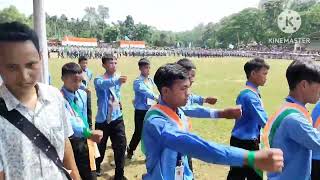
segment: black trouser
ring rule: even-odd
[[[227,180],[246,180],[247,177],[247,180],[262,180],[262,179],[255,171],[255,170],[247,166],[243,167],[230,167],[230,170],[228,175]],[[242,148],[248,150],[259,150],[259,144],[260,140],[259,136],[256,140],[241,140],[237,138],[232,136],[230,141],[230,145],[236,147]]]
[[[95,180],[97,179],[95,171],[91,171],[90,162],[88,144],[87,146],[87,141],[85,138],[81,138],[71,137],[70,140],[73,150],[75,159],[79,172],[80,175],[83,180]]]
[[[320,180],[320,160],[314,160],[313,158],[312,163],[312,167],[311,176],[311,180]]]
[[[192,158],[193,157],[187,156],[188,158],[188,162],[190,170],[193,172]]]
[[[146,114],[147,110],[137,110],[136,108],[134,116],[135,128],[134,133],[132,137],[129,145],[129,149],[130,153],[133,153],[136,149],[141,139],[143,124],[144,118]]]
[[[86,89],[87,97],[87,114],[89,127],[92,128],[92,115],[91,100],[91,91],[88,89]]]
[[[99,150],[100,154],[101,157],[100,157],[96,159],[97,171],[100,171],[100,167],[102,162],[104,158],[107,145],[107,141],[109,137],[109,135],[112,143],[112,149],[113,149],[116,168],[115,169],[115,180],[122,180],[124,173],[125,158],[126,142],[125,127],[124,122],[122,117],[121,117],[114,121],[111,121],[109,125],[107,122],[103,123],[96,123],[96,125],[95,126],[97,130],[102,130],[103,132],[103,137],[101,141],[98,145]]]

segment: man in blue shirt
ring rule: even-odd
[[[195,105],[201,105],[201,106],[205,103],[207,103],[213,105],[217,102],[217,98],[211,97],[203,98],[203,97],[192,93],[192,94],[189,95],[187,105],[186,103],[186,107],[192,106]],[[190,81],[190,87],[191,87],[195,79],[196,71],[196,67],[192,62],[190,59],[184,58],[179,60],[178,59],[177,64],[178,64],[185,68],[188,72],[189,77]],[[193,173],[193,168],[192,159],[189,155],[188,158],[188,162],[191,170]]]
[[[255,58],[245,63],[244,70],[246,74],[247,80],[245,89],[241,91],[237,98],[236,103],[237,105],[241,105],[242,109],[242,116],[235,121],[234,129],[233,127],[230,143],[231,146],[242,148],[249,150],[259,150],[260,136],[260,129],[263,128],[267,120],[267,115],[264,109],[262,101],[258,87],[264,85],[266,81],[268,72],[269,66],[263,59],[259,58]],[[230,169],[227,180],[245,180],[246,178],[256,180],[262,179],[252,168],[248,167],[230,167]]]
[[[184,67],[188,72],[188,73],[190,80],[190,85],[191,87],[195,80],[196,71],[196,67],[192,62],[192,61],[186,58],[185,58],[178,60],[177,63],[178,64]],[[202,105],[205,103],[211,104],[212,105],[216,104],[217,100],[217,98],[213,97],[208,97],[204,98],[204,97],[191,93],[193,94],[190,94],[187,105],[185,106],[196,104]]]
[[[87,180],[96,180],[96,176],[95,167],[91,168],[90,165],[89,149],[87,139],[90,139],[94,142],[99,143],[103,136],[103,132],[99,130],[90,130],[87,119],[87,96],[85,91],[79,89],[81,84],[82,76],[81,75],[82,71],[79,65],[75,63],[71,62],[66,64],[62,68],[62,79],[64,83],[63,88],[62,86],[61,91],[66,101],[65,106],[68,117],[71,122],[74,133],[72,137],[69,138],[72,146],[76,162],[81,178]]]
[[[158,96],[154,93],[153,88],[154,90],[154,84],[153,79],[149,78],[150,70],[150,62],[147,58],[143,58],[139,60],[138,64],[140,72],[140,76],[135,80],[133,84],[133,88],[135,95],[134,101],[133,102],[135,110],[134,115],[135,128],[134,133],[127,149],[127,157],[128,159],[132,159],[133,154],[140,141],[143,125],[143,121],[146,113],[150,107],[158,101]]]
[[[195,158],[211,163],[223,164],[227,165],[242,166],[247,164],[270,171],[280,171],[283,165],[283,161],[282,152],[278,149],[272,149],[254,152],[249,152],[239,148],[223,146],[212,142],[208,142],[197,136],[188,132],[188,126],[185,114],[179,107],[185,106],[188,100],[190,84],[189,77],[186,70],[175,62],[174,64],[167,64],[159,68],[154,76],[154,80],[160,93],[161,97],[159,104],[152,107],[147,113],[145,118],[142,136],[143,145],[146,157],[146,163],[147,173],[143,177],[144,180],[172,180],[176,179],[191,180],[193,176],[188,164],[186,156],[190,155]],[[161,107],[158,111],[156,107]]]
[[[320,179],[320,151],[313,151],[312,154],[312,167],[311,176],[311,180],[316,180]],[[318,101],[312,112],[312,117],[314,129],[315,128],[319,130],[320,130],[320,101]]]
[[[93,75],[92,71],[88,68],[88,59],[84,56],[80,56],[78,59],[78,63],[80,66],[82,70],[83,74],[82,73],[83,77],[83,80],[82,80],[80,88],[84,90],[85,89],[87,89],[89,85],[91,80],[93,79]]]
[[[282,149],[284,156],[284,163],[285,165],[281,173],[268,173],[268,179],[271,180],[309,180],[311,173],[311,165],[312,151],[319,152],[320,150],[320,132],[312,126],[312,119],[308,111],[305,106],[308,103],[315,104],[320,97],[320,68],[319,64],[312,60],[298,60],[292,62],[287,69],[286,76],[289,87],[289,93],[282,108],[280,108],[272,118],[268,119],[263,135],[264,144],[269,145],[269,147]]]
[[[86,91],[87,95],[87,115],[90,128],[91,126],[92,128],[92,113],[91,96],[91,92],[89,88],[89,85],[93,77],[93,74],[89,68],[88,70],[88,59],[84,56],[80,56],[78,60],[78,64],[79,64],[82,70],[83,79],[81,83],[80,89]]]
[[[123,180],[125,159],[126,143],[125,126],[123,120],[120,91],[121,86],[126,82],[127,78],[126,76],[120,76],[116,74],[117,66],[117,60],[113,55],[110,55],[102,57],[102,65],[106,71],[103,75],[99,76],[94,79],[94,83],[96,91],[97,97],[98,110],[96,118],[95,128],[103,131],[103,136],[102,140],[98,145],[101,157],[97,159],[96,163],[97,167],[97,175],[101,175],[101,164],[104,158],[108,138],[110,137],[112,144],[112,148],[114,152],[115,166],[116,164],[115,173],[115,180]]]

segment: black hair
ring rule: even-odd
[[[315,61],[311,60],[295,60],[289,65],[286,72],[286,76],[289,87],[290,90],[294,90],[296,88],[297,84],[303,80],[305,80],[310,83],[314,82],[319,83],[320,83],[320,66]]]
[[[150,61],[146,58],[141,58],[138,63],[138,66],[141,67],[146,65],[150,65]]]
[[[249,79],[250,76],[252,71],[258,71],[263,68],[269,69],[270,67],[265,61],[265,60],[259,57],[255,57],[255,58],[245,63],[244,68],[244,70],[246,74],[247,79]]]
[[[192,69],[196,69],[196,67],[190,59],[184,58],[179,60],[178,59],[177,64],[178,64],[182,66],[188,70],[186,71],[191,71]]]
[[[40,55],[40,52],[39,39],[35,31],[28,26],[19,22],[7,22],[5,23],[1,23],[0,26],[0,42],[22,42],[30,40],[34,45]]]
[[[69,63],[67,63],[63,65],[62,70],[62,77],[67,75],[71,75],[78,74],[82,73],[82,69],[81,69],[80,65],[76,64],[78,63],[71,62]]]
[[[104,64],[109,61],[116,60],[117,58],[111,54],[109,54],[102,57],[102,64]]]
[[[174,84],[176,80],[188,80],[189,78],[188,73],[186,69],[180,65],[176,63],[170,63],[160,67],[156,72],[154,77],[154,81],[161,95],[161,90],[164,86],[165,87],[171,88],[173,84]]]
[[[78,59],[78,63],[81,63],[83,61],[87,61],[88,59],[84,56],[80,56]]]

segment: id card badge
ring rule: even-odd
[[[109,88],[110,91],[114,99],[114,101],[118,101],[119,103],[119,100],[117,96],[116,95],[116,90],[114,85],[113,87]]]
[[[151,105],[150,106],[157,104],[156,101],[152,100],[154,99],[147,98],[147,105]]]
[[[175,169],[175,180],[183,180],[184,178],[184,167],[182,164],[181,166],[177,166]]]

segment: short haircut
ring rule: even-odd
[[[178,59],[177,64],[178,64],[182,66],[188,70],[186,71],[191,71],[192,69],[196,69],[196,67],[190,59],[184,58],[179,60]]]
[[[316,61],[310,60],[295,60],[289,65],[286,72],[286,76],[289,87],[290,90],[294,90],[296,88],[297,84],[303,80],[305,80],[310,83],[314,82],[319,83],[320,83],[320,65],[315,62]]]
[[[177,79],[178,80],[189,80],[189,76],[187,70],[183,67],[180,65],[176,63],[170,63],[160,67],[156,72],[154,77],[154,81],[160,93],[162,88],[165,87],[171,88]]]
[[[104,64],[108,62],[108,61],[117,60],[117,58],[111,54],[109,54],[102,57],[102,64]]]
[[[138,62],[138,66],[141,67],[146,65],[150,65],[150,61],[146,58],[141,58]]]
[[[80,56],[78,59],[78,63],[81,63],[83,61],[87,61],[88,59],[84,56]]]
[[[80,65],[76,64],[78,63],[71,62],[69,63],[67,63],[63,65],[62,70],[62,77],[66,76],[67,75],[71,75],[78,74],[82,73],[82,69],[81,69]]]
[[[26,25],[19,22],[7,22],[5,23],[1,23],[0,26],[0,43],[7,42],[22,42],[30,40],[34,45],[40,55],[40,52],[39,39],[35,31]]]
[[[245,63],[244,68],[244,70],[246,74],[247,79],[249,79],[250,76],[252,71],[258,71],[263,68],[269,69],[270,67],[265,61],[265,60],[259,57],[255,57],[255,58]]]

